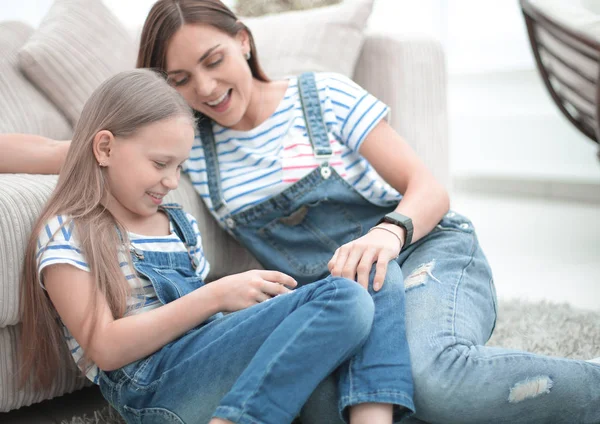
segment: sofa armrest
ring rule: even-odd
[[[366,33],[365,41],[353,77],[356,82],[391,107],[389,122],[394,129],[405,138],[439,181],[450,189],[447,99],[447,75],[444,51],[440,43],[432,39],[412,36],[377,33],[371,30]]]
[[[0,327],[4,327],[17,324],[20,320],[19,304],[20,286],[19,281],[26,248],[32,229],[44,205],[55,186],[57,179],[55,175],[0,174]]]
[[[0,174],[0,328],[14,325],[20,322],[19,300],[20,286],[20,276],[27,243],[33,227],[43,207],[53,191],[57,181],[57,175]],[[211,266],[210,280],[234,273],[241,272],[254,268],[260,268],[259,264],[250,253],[219,227],[202,202],[188,178],[183,176],[179,188],[169,194],[166,200],[179,203],[197,219],[203,240],[203,248]]]

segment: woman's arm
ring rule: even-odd
[[[42,174],[58,174],[61,167],[64,162],[70,143],[63,141],[58,141],[41,136],[26,134],[0,134],[0,169],[0,173],[19,173]]]
[[[359,148],[360,153],[374,168],[385,181],[404,196],[395,211],[412,219],[414,228],[412,242],[418,240],[430,232],[442,218],[449,208],[449,197],[447,191],[434,177],[404,139],[382,119],[370,132]],[[373,281],[374,289],[378,290],[383,283],[387,270],[387,264],[400,253],[406,238],[405,230],[393,224],[383,223],[378,226],[390,231],[379,230],[370,232],[362,237],[344,245],[337,249],[328,265],[330,272],[334,275],[356,280],[367,289],[369,276],[372,265],[376,262],[376,273]]]
[[[113,370],[150,355],[204,321],[212,315],[220,311],[233,311],[246,308],[277,295],[291,291],[283,285],[293,287],[297,284],[291,277],[276,271],[257,270],[225,277],[210,283],[174,301],[147,312],[128,316],[115,320],[104,297],[98,293],[98,317],[93,327],[93,318],[90,314],[90,303],[96,286],[91,273],[66,264],[55,264],[43,269],[44,284],[52,302],[63,322],[88,356],[101,369],[107,371]]]
[[[447,191],[434,177],[410,146],[386,121],[381,120],[369,134],[360,148],[360,152],[368,161],[385,181],[404,196],[395,211],[412,218],[414,229],[412,241],[415,242],[427,234],[437,225],[449,208],[449,197]],[[400,228],[391,223],[391,228],[399,229]]]

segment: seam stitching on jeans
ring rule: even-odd
[[[471,235],[472,246],[469,254],[470,258],[461,271],[461,273],[453,292],[453,300],[452,323],[452,337],[456,340],[456,331],[455,327],[456,323],[456,302],[458,290],[462,282],[465,272],[469,265],[473,262],[475,249],[476,249],[477,243],[475,243],[475,237],[473,232]]]
[[[280,351],[277,357],[273,358],[271,362],[267,366],[264,374],[261,380],[252,394],[248,396],[243,404],[241,409],[242,413],[248,415],[245,411],[246,411],[246,406],[252,397],[254,397],[261,387],[276,361],[282,354],[291,344],[293,340],[290,340]],[[335,290],[333,296],[328,300],[326,305],[320,310],[318,314],[314,316],[311,320],[307,321],[303,327],[296,333],[296,337],[294,337],[294,340],[298,338],[298,335],[306,330],[310,324],[318,318],[321,314],[325,308],[327,308],[331,301],[337,298],[338,292],[338,286],[334,285]]]

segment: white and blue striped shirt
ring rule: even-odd
[[[276,195],[318,167],[325,159],[316,159],[305,126],[296,77],[290,79],[285,96],[275,111],[268,119],[252,130],[240,131],[214,124],[213,128],[221,178],[222,193],[231,213],[239,212]],[[328,129],[333,156],[327,159],[332,167],[364,197],[375,204],[382,204],[388,201],[401,199],[399,193],[386,183],[359,153],[360,146],[377,123],[389,113],[387,106],[346,77],[333,73],[316,73],[316,81],[325,123]],[[206,168],[201,141],[196,137],[191,155],[184,168],[198,193],[205,202],[210,211],[214,213],[208,190]]]
[[[84,271],[90,272],[89,266],[82,252],[76,235],[73,231],[73,221],[65,216],[59,215],[47,221],[38,237],[36,257],[38,272],[43,289],[42,270],[48,266],[56,264],[68,264]],[[122,271],[131,288],[131,292],[127,302],[127,309],[126,316],[150,311],[160,306],[161,304],[150,281],[134,272],[129,266],[126,255],[130,253],[121,249],[119,253],[119,260]],[[132,246],[143,251],[178,252],[187,252],[186,244],[176,235],[171,222],[171,234],[166,236],[145,236],[132,233],[128,233]],[[197,245],[191,253],[198,259],[199,263],[196,272],[201,279],[205,279],[209,271],[209,266],[202,249],[202,241],[197,222],[190,213],[186,215],[192,226],[197,238]],[[79,344],[63,324],[63,330],[67,344],[76,363],[79,364],[83,356],[83,352]],[[98,383],[98,367],[94,364],[89,364],[83,371],[92,382]]]

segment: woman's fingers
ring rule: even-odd
[[[369,277],[372,266],[376,259],[377,255],[377,250],[370,248],[366,248],[362,256],[356,270],[357,278],[358,283],[362,285],[366,289],[368,289]]]
[[[345,263],[344,264],[342,270],[342,277],[353,280],[357,279],[356,278],[358,265],[362,257],[365,250],[364,248],[356,243],[353,243]]]
[[[377,259],[376,271],[373,282],[373,287],[375,291],[380,290],[383,285],[387,271],[388,264],[391,260],[395,258],[395,256],[390,255],[390,253],[382,250],[379,255]]]

